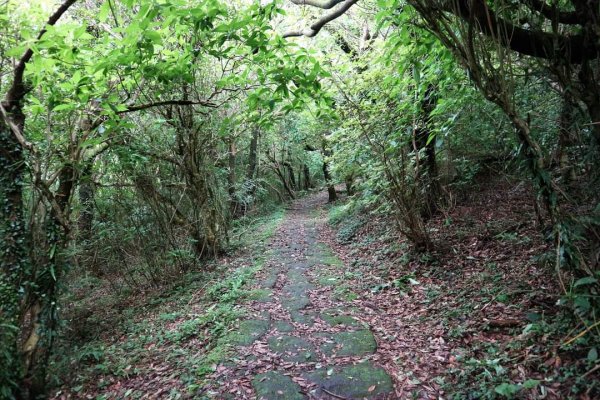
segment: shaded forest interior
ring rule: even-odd
[[[309,398],[600,399],[600,47],[600,0],[468,0],[62,0],[2,1],[0,8],[0,399],[81,398]],[[356,392],[338,383],[356,374]],[[282,340],[303,357],[291,359]]]

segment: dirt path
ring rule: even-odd
[[[260,296],[249,305],[250,315],[239,324],[237,335],[237,354],[225,364],[218,366],[214,377],[219,386],[210,395],[219,398],[244,399],[394,399],[394,385],[392,379],[377,362],[381,358],[378,352],[377,339],[361,317],[361,310],[335,297],[336,269],[343,273],[342,264],[327,245],[318,240],[320,226],[325,222],[319,212],[327,200],[322,194],[295,202],[271,243],[268,258],[260,277]]]

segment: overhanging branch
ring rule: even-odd
[[[492,10],[488,6],[485,0],[449,0],[439,3],[428,0],[414,0],[410,2],[424,15],[438,11],[448,12],[473,25],[476,30],[497,41],[503,46],[524,55],[553,60],[561,60],[574,64],[580,64],[586,60],[595,59],[600,55],[600,48],[594,41],[586,40],[583,33],[571,35],[561,35],[540,30],[533,30],[522,28],[500,17]]]
[[[567,25],[578,25],[581,21],[579,17],[575,11],[561,11],[556,8],[556,6],[551,6],[547,4],[542,0],[523,0],[523,4],[524,4],[531,10],[539,13],[546,18],[551,21],[555,20],[559,23]]]
[[[306,5],[323,9],[330,9],[341,3],[346,0],[327,0],[323,1],[311,0],[289,0],[293,3],[297,5]]]
[[[305,36],[308,37],[312,37],[316,36],[323,27],[328,23],[340,17],[346,12],[355,4],[360,0],[347,0],[341,3],[343,5],[336,10],[328,14],[324,15],[316,21],[307,29],[303,31],[292,31],[286,32],[283,36],[284,38]]]
[[[119,112],[119,114],[128,113],[132,112],[139,111],[150,108],[163,106],[168,105],[200,105],[205,107],[216,108],[217,104],[205,101],[181,100],[168,100],[162,101],[149,103],[145,104],[128,106],[125,110]]]
[[[26,92],[23,77],[26,65],[30,60],[33,55],[33,50],[29,47],[23,54],[19,60],[14,70],[13,84],[8,91],[5,98],[5,107],[9,112],[13,105],[21,100]],[[46,23],[46,26],[54,26],[62,16],[77,0],[66,0],[56,11],[55,13],[51,15]],[[48,31],[45,27],[38,33],[37,40],[41,39],[43,35]]]

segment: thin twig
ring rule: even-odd
[[[336,398],[345,400],[349,400],[348,398],[334,393],[329,391],[326,389],[322,387],[321,386],[321,390],[330,395]]]
[[[600,326],[600,321],[599,321],[588,327],[584,330],[575,336],[564,343],[563,345],[568,345],[576,340],[580,338],[596,327],[599,326]]]

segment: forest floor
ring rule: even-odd
[[[524,183],[500,178],[482,181],[474,195],[449,208],[429,223],[436,252],[416,253],[399,237],[388,218],[352,209],[345,200],[329,206],[324,192],[292,202],[287,211],[239,233],[239,249],[216,263],[210,280],[205,274],[187,277],[168,293],[144,294],[145,307],[119,308],[104,303],[104,332],[78,349],[66,344],[62,351],[74,354],[58,358],[53,364],[60,379],[54,399],[85,398],[107,399],[118,398],[168,399],[186,398],[247,399],[480,399],[508,398],[591,399],[598,395],[598,381],[585,372],[591,367],[578,361],[586,357],[560,348],[565,330],[558,329],[564,322],[556,305],[560,292],[553,278],[551,245],[540,236],[533,208],[533,195]],[[73,296],[97,303],[99,298],[87,295],[90,288],[84,287]],[[120,314],[124,323],[114,323]]]

